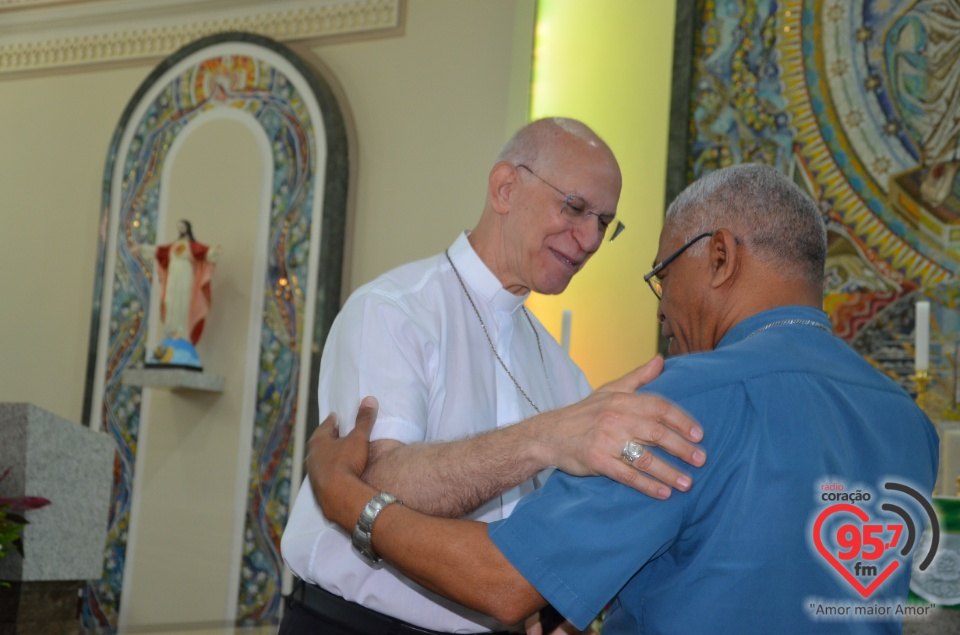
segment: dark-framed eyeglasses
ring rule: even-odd
[[[616,219],[614,214],[588,211],[589,204],[581,197],[565,193],[561,190],[535,173],[532,169],[523,164],[515,164],[516,169],[522,168],[564,197],[564,203],[560,211],[562,216],[573,225],[579,226],[590,216],[596,216],[598,224],[598,232],[601,238],[613,241],[625,229],[625,225]]]
[[[687,242],[675,252],[656,265],[650,272],[643,276],[643,279],[649,286],[658,299],[662,299],[662,286],[660,281],[655,278],[672,262],[693,245],[704,238],[712,236],[715,232],[707,232],[699,235]]]

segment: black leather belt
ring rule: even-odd
[[[324,619],[335,623],[360,635],[446,635],[440,632],[422,628],[373,610],[329,592],[316,585],[308,583],[296,578],[289,600],[292,604],[298,604],[307,610]],[[518,633],[504,632],[487,632],[477,635],[518,635]]]

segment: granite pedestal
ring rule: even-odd
[[[86,580],[99,579],[102,575],[113,474],[115,444],[109,436],[89,429],[32,405],[24,403],[0,403],[0,470],[11,468],[10,475],[0,483],[0,496],[40,496],[51,500],[51,505],[26,513],[28,523],[22,534],[24,556],[14,551],[0,558],[0,581],[5,581],[10,587],[0,588],[0,635],[11,633],[29,633],[33,635],[55,635],[79,632],[77,594]]]

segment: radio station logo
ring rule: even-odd
[[[821,500],[828,505],[818,513],[812,529],[812,539],[818,553],[862,598],[869,598],[901,567],[910,568],[909,557],[926,525],[926,519],[918,526],[909,512],[895,502],[884,502],[877,508],[879,501],[867,490],[846,491],[843,484],[835,482],[821,485]],[[904,495],[916,501],[927,514],[931,535],[928,551],[918,567],[921,572],[929,567],[936,553],[940,538],[938,521],[931,502],[914,488],[904,484],[891,481],[884,483],[884,497],[900,502],[900,497],[892,494]]]

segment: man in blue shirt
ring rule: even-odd
[[[818,207],[787,179],[769,167],[753,164],[719,170],[689,186],[668,209],[655,267],[645,278],[662,302],[658,316],[672,356],[660,377],[645,388],[675,401],[703,424],[709,463],[695,472],[692,490],[656,503],[605,478],[554,474],[545,487],[525,499],[510,518],[487,527],[424,516],[398,505],[388,505],[375,519],[372,548],[419,583],[512,624],[548,602],[580,629],[610,603],[603,633],[716,633],[899,632],[909,580],[909,562],[899,549],[908,541],[895,530],[906,522],[879,504],[894,501],[921,529],[926,521],[916,501],[885,488],[891,482],[930,495],[937,473],[938,441],[930,421],[902,390],[835,337],[821,306],[826,237]],[[376,491],[356,478],[366,458],[365,421],[354,435],[336,441],[327,422],[311,441],[310,475],[325,516],[351,528]],[[623,460],[641,462],[655,451],[626,444]],[[375,406],[362,409],[361,420],[375,417]]]

